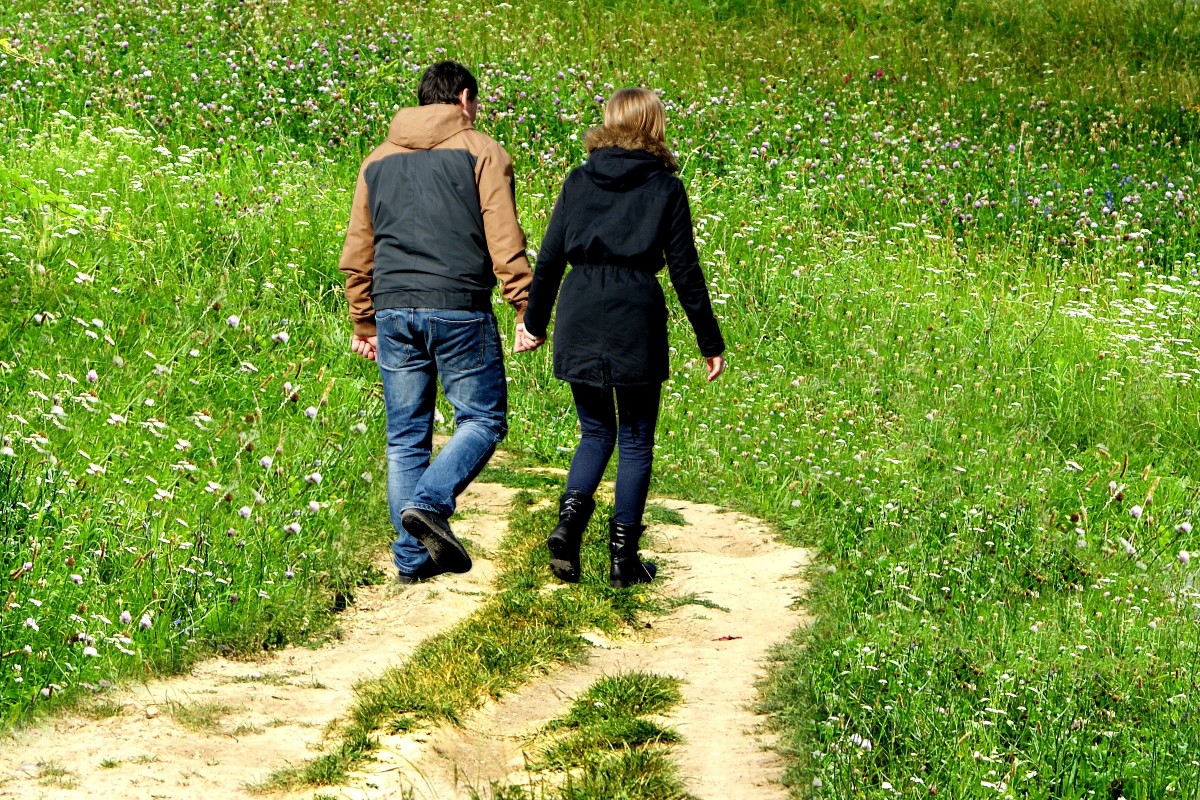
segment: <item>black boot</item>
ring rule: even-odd
[[[595,508],[595,502],[592,496],[576,490],[568,490],[560,497],[559,510],[559,521],[547,540],[547,547],[550,553],[549,565],[552,572],[559,580],[569,583],[578,583],[580,579],[580,551],[582,536]]]
[[[644,525],[634,525],[622,524],[610,521],[609,549],[611,558],[610,577],[610,586],[614,588],[626,588],[637,584],[650,583],[656,575],[656,566],[651,562],[641,562],[638,552],[639,540],[645,529]]]

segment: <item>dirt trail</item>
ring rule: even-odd
[[[525,763],[538,755],[533,733],[569,708],[571,701],[601,676],[640,670],[681,677],[683,701],[665,721],[677,729],[685,739],[671,751],[690,792],[702,800],[784,800],[788,795],[778,782],[784,766],[760,728],[763,720],[750,710],[766,652],[806,620],[794,603],[805,587],[798,575],[809,560],[809,552],[780,544],[766,526],[756,520],[713,507],[660,499],[659,503],[681,513],[689,525],[653,525],[650,545],[643,550],[665,566],[664,582],[655,589],[675,598],[694,594],[727,610],[688,604],[652,621],[652,627],[613,641],[589,633],[593,647],[585,664],[569,667],[483,708],[459,728],[447,726],[415,734],[383,737],[379,757],[345,786],[326,792],[350,800],[379,800],[402,797],[408,789],[416,799],[437,800],[490,796],[490,783],[537,785],[538,778],[525,771]]]
[[[684,701],[667,719],[685,738],[672,752],[691,791],[702,800],[783,800],[787,795],[777,782],[783,766],[759,728],[762,720],[750,711],[765,652],[805,620],[794,604],[805,587],[798,577],[810,554],[779,543],[767,527],[753,518],[679,501],[658,499],[658,503],[681,513],[689,525],[653,525],[645,552],[664,566],[664,579],[654,588],[669,597],[693,595],[727,610],[688,604],[650,622],[652,626],[612,641],[587,633],[593,645],[586,664],[565,668],[475,713],[461,729],[448,726],[407,735],[384,737],[379,755],[346,785],[286,794],[286,800],[324,795],[356,800],[413,797],[442,800],[471,797],[472,788],[487,798],[490,782],[527,783],[526,760],[537,753],[532,733],[565,710],[573,699],[602,675],[639,670],[681,677]],[[343,639],[319,649],[290,648],[260,663],[214,660],[200,665],[191,675],[132,688],[113,698],[123,707],[120,715],[100,720],[69,716],[44,724],[0,745],[0,798],[7,800],[107,798],[240,798],[253,796],[244,788],[281,767],[316,756],[325,726],[351,705],[354,684],[402,661],[423,640],[467,617],[490,590],[495,570],[484,556],[467,576],[402,589],[392,584],[362,589],[341,621]],[[489,553],[500,542],[513,489],[478,483],[462,496],[455,530]],[[227,709],[212,729],[198,732],[178,724],[179,711],[207,708]]]

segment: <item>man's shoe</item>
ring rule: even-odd
[[[401,523],[409,533],[419,540],[429,553],[430,559],[442,572],[465,573],[473,567],[470,557],[463,546],[453,534],[447,521],[435,513],[416,508],[409,508],[402,511]]]
[[[397,572],[397,582],[402,585],[412,585],[429,580],[445,573],[445,571],[438,567],[432,559],[428,559],[413,573]]]

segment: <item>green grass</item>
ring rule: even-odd
[[[1200,789],[1195,726],[1186,725],[1197,643],[1191,558],[1200,432],[1194,321],[1200,313],[1196,176],[1200,145],[1196,52],[1200,6],[1174,0],[1073,0],[1036,7],[1010,0],[528,3],[485,7],[273,0],[235,13],[209,0],[179,7],[102,3],[94,9],[19,0],[0,9],[0,280],[0,474],[0,721],[11,726],[133,675],[183,669],[205,653],[258,651],[325,636],[388,541],[378,375],[346,353],[347,324],[336,263],[356,168],[398,105],[410,102],[419,67],[447,55],[468,63],[484,87],[480,125],[513,152],[521,217],[536,248],[556,192],[612,87],[642,84],[661,91],[690,197],[700,252],[730,349],[727,375],[707,385],[682,311],[671,302],[672,369],[659,426],[654,493],[727,505],[776,523],[792,541],[819,549],[813,627],[782,653],[764,701],[781,728],[797,796],[1019,796],[1038,798],[1194,796]],[[511,449],[521,465],[566,466],[577,431],[566,388],[553,380],[548,351],[511,359]],[[557,619],[555,609],[510,598],[515,612]],[[596,604],[619,617],[636,612],[622,595]],[[585,551],[585,570],[602,570],[603,550]]]
[[[490,796],[495,800],[510,798],[525,800],[604,800],[615,797],[624,800],[688,800],[692,797],[685,789],[669,756],[669,746],[681,740],[675,731],[645,717],[663,714],[681,701],[680,680],[648,673],[633,672],[603,677],[575,699],[566,714],[546,724],[537,734],[537,740],[544,740],[538,757],[526,764],[530,774],[526,786],[491,785]]]

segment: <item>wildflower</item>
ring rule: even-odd
[[[272,336],[272,340],[278,343],[282,344],[286,344],[290,338],[289,334],[285,331],[279,331]]]
[[[318,414],[318,410],[315,406],[310,406],[304,410],[305,416],[311,419],[315,419]]]
[[[1129,541],[1124,538],[1119,538],[1119,542],[1126,555],[1132,557],[1136,555],[1136,548]]]
[[[91,383],[94,383],[98,381],[98,372],[94,369],[90,369],[87,373],[85,377],[86,380]]]
[[[1190,560],[1190,553],[1186,550],[1180,550],[1177,557],[1179,561],[1182,565],[1187,565]]]
[[[367,427],[364,423],[360,422],[352,426],[352,431],[359,434],[366,433]]]
[[[6,446],[0,447],[0,455],[8,457],[12,457],[15,456],[15,450],[10,446],[4,445]]]
[[[83,582],[83,577],[79,574],[70,574],[70,580],[75,584],[80,586]]]
[[[118,620],[123,624],[129,624],[132,618],[130,612],[127,610],[123,610]]]
[[[322,481],[323,477],[320,472],[313,472],[305,477],[305,482],[313,484],[318,484]]]
[[[273,463],[273,459],[269,456],[264,456],[259,462],[260,466],[265,469],[270,469]]]
[[[285,572],[285,576],[288,580],[294,578],[294,571],[289,567]]]
[[[317,501],[313,500],[308,503],[308,510],[313,513],[317,513],[320,509],[320,505]]]
[[[1177,525],[1175,528],[1176,532],[1184,534],[1190,533],[1192,529],[1191,523],[1185,520]]]
[[[1139,519],[1142,515],[1143,511],[1143,507],[1140,505],[1135,505],[1129,509],[1129,515],[1135,519]]]
[[[295,534],[300,533],[301,527],[296,521],[284,526],[284,531],[289,534]]]
[[[247,519],[251,516],[252,512],[251,507],[243,505],[238,511],[239,516]]]
[[[36,632],[40,630],[40,628],[35,620],[31,617],[25,620],[24,625],[29,628]]]
[[[98,652],[96,648],[92,646],[88,646],[83,649],[82,654],[86,657],[98,657]]]
[[[139,627],[144,630],[149,629],[152,625],[152,621],[150,616],[148,613],[144,613],[141,618],[139,623]]]
[[[229,327],[233,328],[237,328],[240,324],[240,320],[239,316],[235,314],[236,315],[231,315],[226,319],[226,323]]]

